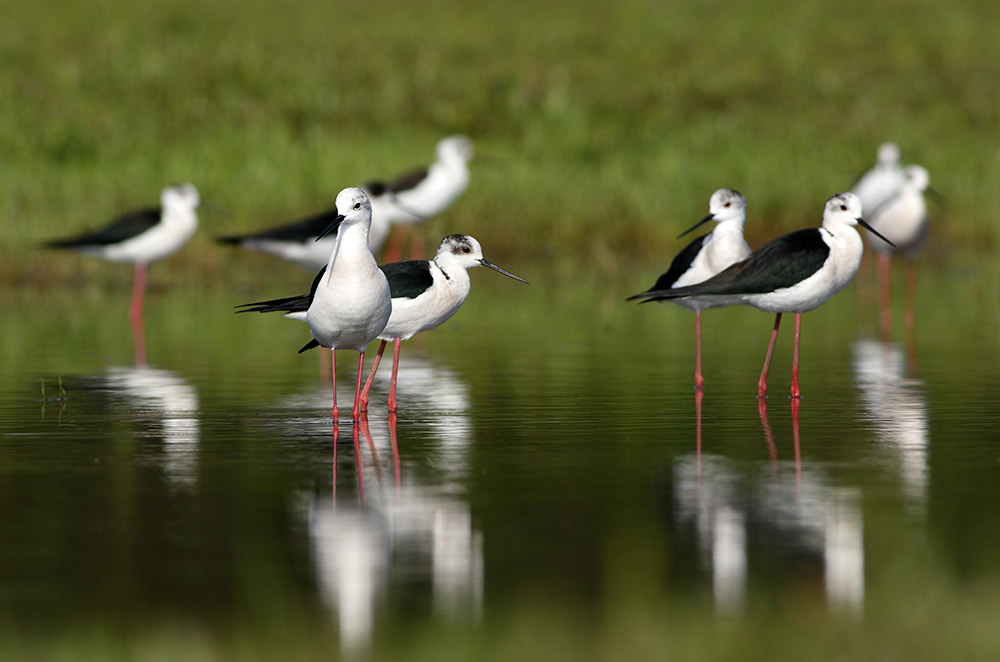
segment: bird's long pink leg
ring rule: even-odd
[[[130,309],[130,320],[135,323],[142,319],[144,294],[146,283],[146,276],[147,264],[140,262],[136,262],[133,293]]]
[[[887,341],[891,340],[892,332],[892,317],[891,290],[890,276],[891,278],[890,264],[891,256],[887,253],[883,253],[879,255],[879,265],[881,297],[881,324],[883,337],[883,341]]]
[[[388,402],[388,412],[396,412],[396,386],[401,340],[398,336],[394,340],[393,363],[390,386],[390,392]]]
[[[904,319],[907,333],[912,333],[915,322],[915,303],[916,269],[915,262],[912,258],[907,261],[906,281],[905,304]]]
[[[763,368],[758,384],[758,397],[762,398],[766,397],[767,387],[767,375],[779,329],[782,313],[777,313],[775,322],[772,333]]]
[[[915,327],[915,304],[916,270],[915,262],[912,259],[908,261],[907,272],[904,318],[906,334],[906,348],[908,368],[912,375],[916,373],[916,356]]]
[[[800,340],[801,312],[795,312],[795,319],[794,343],[793,356],[792,380],[791,389],[791,398],[796,399],[800,398],[800,391],[798,382],[799,370],[799,348]]]
[[[337,393],[336,370],[336,358],[335,350],[331,349],[330,353],[331,357],[331,377],[333,401],[333,411],[332,409],[334,423],[335,427],[339,418],[339,410],[337,406]]]
[[[361,411],[367,411],[368,407],[369,395],[373,382],[376,373],[384,350],[386,345],[386,340],[381,340],[379,347],[368,377],[361,394],[360,405],[361,403]]]
[[[701,315],[700,310],[696,310],[696,367],[695,382],[697,391],[703,389],[703,385],[704,381],[701,366]]]
[[[397,420],[397,416],[395,412],[388,413],[388,420],[390,435],[394,471],[395,487],[398,494],[400,487],[400,468],[396,428]]]
[[[352,411],[353,418],[356,420],[360,418],[360,397],[362,386],[364,356],[365,352],[361,351],[360,353],[357,373],[354,403]]]

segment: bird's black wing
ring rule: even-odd
[[[820,229],[805,229],[782,236],[766,244],[746,258],[703,282],[689,286],[649,292],[641,295],[648,301],[703,295],[752,294],[761,294],[792,286],[806,279],[822,267],[829,255],[829,246],[823,241]]]
[[[46,242],[45,246],[53,248],[77,248],[89,246],[110,245],[120,243],[146,232],[161,221],[161,208],[150,208],[124,214],[116,219],[108,226],[100,230],[64,239],[59,239]]]
[[[693,240],[676,255],[667,271],[659,277],[655,284],[645,292],[630,297],[626,300],[631,300],[644,297],[649,292],[670,289],[684,273],[688,270],[702,248],[706,239],[712,233],[708,233]]]
[[[217,237],[215,241],[225,244],[238,244],[245,240],[266,239],[285,241],[304,241],[315,238],[337,219],[338,214],[337,210],[333,209],[284,225],[268,229],[252,234]]]
[[[392,298],[415,298],[430,288],[433,284],[433,277],[431,273],[429,260],[410,260],[409,261],[397,262],[384,265],[381,268],[388,281]]]
[[[413,188],[420,184],[427,176],[429,172],[429,168],[419,168],[408,172],[387,183],[386,187],[389,192],[395,193],[399,193]]]
[[[236,313],[255,312],[280,312],[284,313],[293,312],[300,312],[308,310],[313,300],[320,281],[326,270],[325,265],[315,277],[309,294],[243,304],[236,306],[236,308],[243,308]]]
[[[320,346],[319,342],[314,338],[304,345],[298,352],[300,354],[306,351]]]

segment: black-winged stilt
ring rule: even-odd
[[[716,222],[716,228],[712,232],[694,239],[675,257],[667,272],[663,274],[649,290],[657,291],[699,283],[709,278],[734,263],[747,257],[751,252],[743,237],[743,231],[746,215],[746,200],[739,192],[731,189],[719,189],[710,197],[709,214],[696,224],[677,237],[680,238],[710,220]],[[728,305],[709,298],[690,297],[671,300],[696,313],[696,364],[695,383],[696,389],[702,389],[704,381],[701,368],[701,311],[712,307]],[[644,297],[646,293],[631,296],[629,300]]]
[[[240,305],[242,312],[284,312],[286,317],[307,322],[313,337],[298,353],[320,346],[332,349],[350,349],[360,352],[352,417],[358,418],[365,349],[382,331],[389,319],[391,310],[391,296],[385,275],[379,268],[368,246],[368,235],[372,217],[370,200],[365,192],[358,188],[347,188],[339,193],[336,203],[339,214],[328,227],[328,231],[337,230],[337,238],[326,267],[314,278],[310,294]],[[335,424],[339,415],[336,396],[336,370],[335,351],[330,351],[333,380],[333,414]]]
[[[859,178],[852,190],[861,200],[863,213],[871,219],[874,211],[898,192],[903,183],[903,169],[900,159],[900,151],[897,145],[891,142],[887,142],[880,145],[877,151],[877,162]]]
[[[425,221],[445,211],[467,188],[469,180],[468,164],[475,154],[471,139],[460,135],[452,135],[437,142],[435,162],[424,168],[417,169],[391,181],[374,181],[363,187],[371,196],[374,222],[388,228],[393,225],[408,226],[414,223]],[[395,231],[386,252],[386,259],[391,262],[401,257],[404,230],[400,229]],[[411,256],[422,257],[423,249],[421,245],[417,247],[411,246]]]
[[[780,323],[782,313],[794,312],[796,321],[791,392],[792,398],[799,398],[798,366],[801,314],[817,308],[848,284],[857,272],[863,251],[863,241],[853,226],[860,225],[877,234],[861,216],[861,202],[857,195],[847,192],[835,194],[826,203],[821,228],[796,231],[772,240],[746,258],[700,284],[643,293],[644,300],[652,301],[690,296],[711,297],[725,304],[746,304],[777,315],[763,368],[758,384],[758,397],[765,397],[767,388],[766,379]]]
[[[881,286],[882,328],[884,339],[889,340],[892,330],[892,313],[890,289],[890,261],[893,254],[903,255],[907,261],[904,318],[907,331],[912,332],[914,316],[915,283],[916,279],[915,260],[917,254],[923,246],[929,234],[929,220],[925,196],[929,183],[929,175],[926,169],[917,165],[905,167],[903,182],[896,194],[876,209],[869,216],[871,226],[882,235],[892,241],[892,246],[876,237],[869,238],[869,245],[878,255]]]
[[[216,241],[223,244],[236,245],[245,249],[255,250],[280,257],[312,270],[319,269],[327,263],[336,241],[336,232],[330,232],[324,235],[322,239],[316,240],[334,222],[338,215],[337,209],[332,209],[283,225],[274,227],[250,234],[217,237]],[[374,254],[379,251],[388,233],[389,227],[387,223],[375,223],[374,216],[369,238],[369,247]]]
[[[413,260],[386,264],[381,267],[388,280],[392,297],[392,314],[384,329],[379,335],[381,342],[361,396],[362,408],[367,408],[368,397],[382,354],[388,341],[394,341],[392,372],[388,405],[389,412],[396,411],[396,382],[401,341],[408,340],[418,333],[435,328],[451,318],[467,298],[471,284],[467,269],[484,266],[524,283],[529,282],[484,259],[480,243],[470,235],[454,234],[443,238],[433,260]]]
[[[133,323],[137,323],[142,317],[147,265],[151,262],[171,255],[189,240],[197,228],[198,220],[196,210],[200,203],[198,191],[193,185],[186,183],[162,189],[160,207],[143,209],[123,214],[104,229],[67,238],[48,241],[44,245],[51,248],[70,249],[84,254],[97,256],[115,262],[130,262],[135,264],[135,276],[130,314]]]

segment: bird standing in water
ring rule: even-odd
[[[348,349],[360,352],[352,414],[355,420],[360,417],[360,398],[365,348],[383,331],[391,312],[391,297],[388,282],[369,249],[368,236],[372,217],[370,200],[365,192],[358,188],[347,188],[339,193],[336,203],[338,216],[319,237],[336,230],[337,239],[327,264],[315,278],[310,294],[240,305],[241,312],[284,312],[286,317],[307,322],[313,337],[298,353],[320,346],[333,350]],[[339,416],[336,393],[336,352],[330,351],[333,380],[333,414],[335,423]]]
[[[484,259],[479,242],[469,235],[454,234],[443,238],[433,260],[413,260],[382,265],[382,269],[388,280],[392,297],[392,315],[379,337],[381,342],[361,397],[362,409],[366,409],[370,390],[383,352],[388,341],[394,341],[393,362],[388,407],[390,412],[396,411],[396,382],[401,341],[408,340],[418,333],[435,328],[451,318],[468,297],[471,285],[468,269],[481,266],[487,267],[521,282],[527,281]]]
[[[710,197],[709,214],[696,224],[677,237],[682,237],[710,220],[716,222],[716,228],[712,232],[697,238],[688,244],[674,259],[667,272],[660,277],[649,291],[656,291],[696,284],[709,278],[734,263],[748,256],[751,252],[743,237],[746,214],[746,200],[740,193],[732,189],[719,189]],[[687,297],[671,300],[695,313],[696,339],[696,357],[695,388],[701,390],[704,383],[701,366],[701,311],[713,307],[727,305],[709,298]],[[644,297],[646,293],[631,296],[629,300]]]
[[[857,273],[863,251],[863,241],[853,226],[860,225],[879,236],[861,216],[862,207],[858,195],[848,192],[833,195],[826,203],[821,228],[801,230],[778,237],[718,274],[699,284],[643,293],[642,297],[648,302],[690,296],[709,297],[723,304],[746,304],[777,315],[758,385],[758,397],[766,397],[768,370],[783,313],[794,312],[796,321],[791,392],[792,399],[801,397],[798,381],[801,314],[813,310],[827,301],[849,283]]]
[[[164,188],[161,194],[161,206],[126,213],[101,230],[67,238],[48,241],[44,245],[50,248],[70,249],[86,255],[92,255],[116,262],[135,263],[135,275],[130,313],[133,324],[138,323],[142,318],[146,280],[147,264],[171,255],[187,242],[197,229],[198,219],[196,210],[200,203],[199,191],[192,185],[186,183]]]

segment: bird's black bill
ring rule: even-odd
[[[878,232],[871,226],[862,218],[857,218],[858,223],[863,227],[876,236],[891,246],[895,248],[895,244]]]
[[[338,214],[334,220],[316,237],[316,241],[322,238],[331,232],[336,230],[344,220],[344,214]]]
[[[705,223],[713,219],[715,214],[709,214],[693,226],[687,230],[686,230],[677,236],[678,239],[691,232]]]
[[[941,193],[932,187],[928,186],[924,192],[927,198],[942,208],[947,207],[947,200]]]
[[[513,279],[526,284],[530,284],[528,281],[515,275],[496,265],[492,263],[485,259],[480,259],[480,263],[481,265],[492,269]]]

